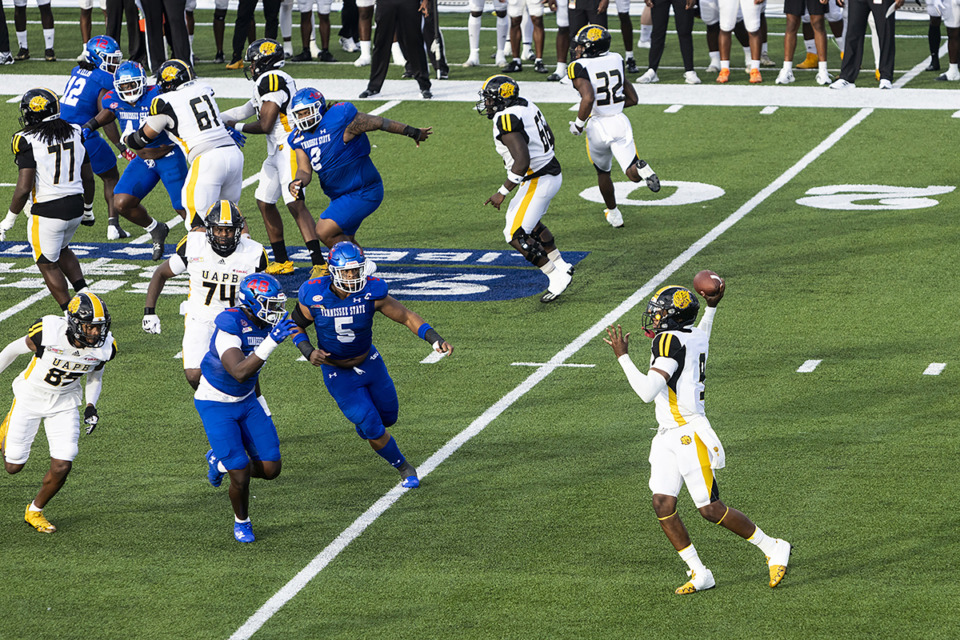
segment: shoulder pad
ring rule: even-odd
[[[238,335],[241,333],[238,328],[241,322],[241,318],[245,317],[242,311],[238,308],[229,308],[218,314],[215,319],[215,324],[217,328],[222,330],[227,333]]]
[[[274,72],[267,72],[258,80],[257,87],[258,91],[261,96],[270,93],[287,89],[287,84],[286,79],[279,74]]]
[[[524,128],[523,122],[516,114],[510,113],[500,113],[495,119],[497,130],[501,133],[510,133],[523,132]]]
[[[385,281],[373,276],[367,276],[367,285],[368,291],[371,295],[372,298],[377,300],[385,298],[388,294],[388,286]]]
[[[39,318],[29,327],[27,333],[27,337],[34,338],[42,333],[43,323],[43,318]]]
[[[11,142],[11,148],[14,155],[18,154],[23,146],[24,142],[24,138],[19,132],[13,135]]]
[[[168,105],[162,97],[158,96],[151,101],[149,112],[150,116],[158,115],[164,112]]]
[[[654,358],[659,357],[664,357],[673,358],[683,349],[683,345],[680,339],[671,332],[661,332],[653,339],[651,348]]]

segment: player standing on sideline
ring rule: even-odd
[[[266,270],[267,257],[262,245],[242,233],[246,222],[235,204],[222,200],[210,206],[205,219],[205,226],[196,228],[187,234],[177,246],[175,254],[154,271],[147,289],[142,328],[146,333],[157,334],[161,332],[160,320],[156,312],[156,304],[167,280],[187,271],[190,281],[190,291],[187,302],[182,349],[184,372],[189,385],[196,390],[201,376],[201,361],[215,329],[214,322],[220,312],[236,305],[239,282],[244,276]]]
[[[554,134],[540,111],[535,104],[519,96],[519,85],[511,78],[504,75],[495,75],[485,81],[479,93],[480,97],[476,104],[477,113],[493,120],[493,135],[496,152],[502,157],[507,173],[506,180],[484,204],[492,204],[498,211],[506,196],[516,187],[520,185],[505,214],[504,239],[528,261],[542,271],[549,279],[548,291],[541,297],[541,302],[549,302],[557,298],[570,284],[574,269],[569,263],[565,262],[556,246],[554,236],[540,220],[562,184],[561,167],[554,154],[555,144]]]
[[[19,107],[22,130],[13,136],[12,149],[18,169],[18,178],[8,213],[0,225],[0,241],[12,229],[20,212],[32,197],[28,226],[28,237],[33,257],[54,300],[65,310],[70,299],[67,278],[78,294],[87,287],[77,258],[68,245],[81,222],[86,204],[91,204],[94,196],[94,181],[80,128],[61,119],[57,95],[48,89],[36,88],[27,91],[21,98]]]
[[[219,487],[225,474],[230,476],[229,496],[235,514],[234,535],[237,541],[247,543],[255,541],[249,514],[250,477],[273,480],[282,472],[278,435],[271,416],[258,401],[255,393],[261,369],[274,349],[297,329],[285,310],[286,297],[279,282],[272,276],[265,274],[246,275],[239,284],[239,306],[222,311],[215,319],[216,327],[201,365],[203,373],[195,395],[194,404],[200,416],[211,447],[205,456],[208,466],[208,480],[212,486]]]
[[[474,67],[480,65],[480,45],[481,23],[484,8],[485,0],[469,0],[468,5],[470,12],[467,25],[469,49],[470,51],[468,59],[463,63],[462,67]],[[495,66],[501,67],[507,64],[503,51],[508,35],[509,27],[506,0],[493,0],[493,9],[496,19],[496,53]]]
[[[50,0],[36,0],[41,19],[45,49],[45,61],[57,61],[54,50],[55,38],[55,25]],[[28,38],[26,12],[27,0],[14,0],[14,18],[16,37],[20,48],[14,59],[18,61],[28,60],[30,56],[28,44]]]
[[[180,200],[187,172],[186,160],[179,148],[175,147],[166,134],[161,134],[144,149],[135,152],[114,189],[114,204],[117,211],[127,219],[142,227],[151,235],[153,246],[152,260],[161,260],[169,230],[167,225],[152,218],[141,204],[142,200],[162,180],[173,208],[182,218],[186,215]],[[156,86],[147,87],[145,72],[139,63],[128,61],[121,64],[115,73],[114,88],[104,94],[100,113],[84,125],[90,131],[119,120],[125,133],[138,129],[146,118],[153,100],[160,92]]]
[[[287,188],[293,197],[298,197],[302,189],[308,185],[315,170],[318,176],[321,188],[330,201],[316,225],[316,232],[320,241],[329,248],[342,241],[355,242],[355,235],[362,221],[379,207],[384,197],[383,182],[370,157],[371,145],[365,132],[379,130],[411,137],[418,145],[432,133],[432,127],[418,128],[380,117],[360,112],[350,103],[335,103],[328,108],[324,96],[317,89],[305,88],[296,92],[289,110],[297,130],[289,136],[289,144],[296,152],[297,174]],[[376,265],[367,260],[368,276]]]
[[[168,131],[186,156],[190,167],[180,200],[186,208],[186,228],[203,225],[202,215],[218,200],[239,201],[242,188],[243,154],[239,148],[245,141],[243,134],[225,127],[221,121],[219,109],[210,86],[196,81],[193,69],[182,60],[172,59],[161,64],[157,73],[157,83],[162,94],[152,100],[148,116],[140,129],[124,136],[126,146],[138,151],[146,147],[164,131]]]
[[[283,50],[278,42],[266,38],[254,42],[246,49],[244,74],[249,67],[254,83],[253,98],[245,104],[222,112],[225,125],[245,134],[265,134],[267,138],[267,156],[261,167],[255,198],[262,217],[273,252],[274,260],[267,268],[266,272],[273,275],[294,273],[294,265],[287,253],[282,219],[276,204],[281,197],[297,225],[310,253],[313,266],[312,277],[325,276],[325,263],[316,234],[315,223],[305,205],[303,191],[296,198],[286,189],[296,172],[297,157],[287,140],[293,129],[289,113],[290,102],[296,91],[295,80],[281,70],[285,63]],[[259,118],[256,122],[248,123],[239,122],[255,115]]]
[[[612,161],[615,156],[627,178],[634,182],[643,181],[652,192],[660,191],[660,179],[644,160],[639,159],[634,141],[631,123],[623,112],[624,108],[638,104],[636,91],[625,75],[622,57],[610,51],[611,35],[606,28],[595,24],[582,27],[575,36],[574,61],[568,67],[568,76],[581,97],[577,119],[569,124],[571,133],[579,137],[586,129],[588,155],[597,170],[598,185],[607,208],[604,213],[608,223],[615,227],[623,227],[622,215],[617,208],[615,192],[611,177]]]
[[[292,318],[301,331],[292,339],[309,363],[322,368],[324,383],[346,418],[354,424],[358,435],[369,442],[374,451],[400,472],[403,487],[414,488],[420,486],[416,470],[402,455],[394,438],[386,429],[397,422],[399,407],[397,392],[380,353],[372,343],[373,315],[378,311],[397,323],[405,325],[420,338],[426,340],[438,353],[451,354],[454,348],[419,316],[388,294],[388,285],[380,279],[365,276],[365,257],[362,250],[351,242],[340,242],[331,249],[328,262],[331,276],[309,280],[301,285]],[[318,343],[315,350],[304,331],[310,324],[314,325]]]
[[[96,407],[101,391],[104,364],[116,357],[117,347],[110,330],[111,318],[104,302],[94,294],[80,293],[69,302],[66,316],[50,315],[42,317],[29,328],[26,338],[14,340],[0,352],[0,372],[4,371],[19,355],[32,354],[31,364],[13,381],[14,403],[0,426],[0,449],[3,453],[7,473],[16,474],[24,468],[42,419],[49,447],[50,464],[40,490],[25,512],[25,521],[41,533],[53,533],[57,529],[44,516],[42,510],[63,486],[77,454],[80,428],[78,409],[82,401],[80,378],[86,375],[84,421],[89,436],[100,421]]]
[[[61,98],[62,118],[67,122],[85,127],[99,112],[102,99],[107,92],[113,89],[114,73],[122,61],[122,54],[116,40],[107,36],[95,36],[86,43],[84,51],[85,61],[78,64],[72,71]],[[84,146],[93,171],[102,180],[104,197],[108,208],[108,220],[107,239],[112,240],[127,238],[130,234],[120,227],[118,214],[114,206],[114,190],[119,178],[116,158],[109,146],[94,130],[84,137]],[[122,143],[115,124],[103,130],[128,161],[135,156]],[[94,220],[92,205],[84,213],[84,223],[92,225]]]
[[[717,305],[725,292],[723,282],[714,295],[705,296],[708,306],[698,326],[694,326],[700,304],[695,294],[682,286],[665,286],[655,293],[644,314],[643,325],[646,334],[653,338],[649,372],[643,375],[628,355],[629,332],[624,335],[620,326],[608,328],[606,342],[610,344],[633,389],[644,403],[655,402],[659,431],[652,441],[649,459],[651,470],[649,486],[653,494],[653,506],[663,531],[688,566],[690,580],[676,590],[675,594],[689,594],[716,586],[713,575],[702,563],[677,512],[677,497],[683,484],[703,517],[730,530],[760,548],[768,559],[769,587],[776,587],[785,576],[791,551],[790,542],[768,536],[742,513],[721,503],[714,471],[725,466],[724,449],[704,413],[704,383],[710,336]]]

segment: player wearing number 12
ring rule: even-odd
[[[242,233],[245,222],[238,208],[232,203],[224,200],[213,204],[206,214],[205,227],[191,230],[177,246],[175,254],[155,270],[148,286],[142,328],[148,333],[157,334],[161,332],[160,318],[156,313],[157,302],[167,280],[186,271],[190,280],[190,291],[186,306],[182,347],[184,373],[191,387],[196,389],[201,375],[201,363],[215,329],[214,320],[221,311],[236,305],[239,283],[244,276],[266,270],[267,257],[262,245]]]
[[[624,108],[637,104],[638,99],[635,89],[625,76],[623,59],[619,54],[609,51],[612,38],[608,30],[600,25],[590,24],[580,29],[575,37],[574,60],[568,67],[568,76],[581,98],[576,121],[570,122],[570,133],[579,136],[586,130],[588,155],[597,172],[599,188],[607,208],[604,212],[608,223],[615,227],[623,227],[622,216],[617,207],[614,187],[611,178],[612,161],[615,157],[627,177],[633,182],[644,181],[652,192],[660,191],[659,178],[644,160],[639,159],[634,141],[631,123],[623,112]]]
[[[157,73],[157,83],[162,93],[152,101],[148,117],[139,129],[124,136],[124,140],[129,148],[139,151],[165,131],[169,134],[186,156],[190,167],[183,189],[181,201],[186,211],[185,223],[188,229],[203,224],[202,216],[212,204],[220,200],[239,202],[242,188],[243,154],[238,147],[246,139],[242,134],[225,128],[211,87],[197,80],[193,68],[181,60],[173,59],[163,63]]]

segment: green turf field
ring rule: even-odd
[[[80,452],[66,486],[44,511],[60,530],[46,537],[25,526],[22,515],[47,467],[46,441],[39,435],[23,472],[0,478],[0,638],[228,638],[473,638],[956,638],[958,519],[951,507],[958,441],[956,313],[951,283],[960,281],[957,183],[951,148],[958,122],[949,111],[825,109],[686,106],[674,114],[652,104],[629,109],[639,150],[665,181],[711,185],[714,197],[672,206],[623,205],[625,228],[610,228],[600,206],[578,195],[596,184],[581,140],[568,134],[569,104],[541,104],[555,132],[565,180],[545,219],[563,251],[587,252],[568,291],[555,304],[541,305],[538,294],[502,301],[405,300],[456,347],[452,357],[424,364],[430,348],[402,327],[379,317],[374,336],[400,392],[401,419],[391,430],[409,460],[429,471],[420,488],[396,498],[397,475],[354,434],[311,367],[287,344],[273,354],[260,379],[280,433],[285,470],[275,482],[252,481],[255,545],[234,542],[226,487],[210,488],[202,455],[208,446],[179,363],[181,293],[160,298],[161,336],[142,333],[143,286],[154,264],[144,260],[84,260],[89,280],[119,282],[105,295],[121,356],[107,367],[97,431],[81,437]],[[648,291],[667,282],[686,285],[704,267],[724,275],[728,287],[713,329],[706,412],[727,450],[727,468],[718,473],[722,499],[796,547],[784,583],[771,591],[762,554],[738,537],[701,519],[684,491],[678,507],[701,557],[717,578],[717,589],[687,597],[673,596],[686,568],[660,531],[650,505],[647,456],[655,422],[652,408],[634,396],[600,331],[611,320],[633,332],[632,357],[643,369],[650,344],[639,329]],[[492,148],[489,123],[463,101],[393,105],[384,116],[434,127],[437,134],[417,149],[407,138],[373,133],[373,157],[384,179],[387,198],[357,234],[364,246],[482,253],[504,251],[502,214],[481,205],[503,179],[502,164]],[[27,233],[21,220],[0,249],[0,346],[21,337],[36,317],[58,311],[48,296],[9,314],[40,288],[29,259],[10,252]],[[926,54],[926,39],[898,41],[898,70],[912,69]],[[97,193],[98,226],[79,229],[74,244],[104,242],[105,205]],[[34,62],[3,68],[8,73],[67,73],[71,64]],[[264,153],[263,139],[248,137],[245,177],[256,173]],[[240,201],[256,239],[265,237],[249,186]],[[16,131],[16,105],[0,102],[0,140]],[[10,403],[10,383],[27,362],[22,358],[0,376],[0,404]],[[630,198],[649,202],[680,195],[686,187],[666,186],[658,196],[638,189]],[[160,188],[144,204],[164,220],[173,216]],[[383,264],[383,274],[445,264]],[[350,65],[332,65],[331,77],[364,77]],[[465,58],[465,44],[448,35],[452,62]],[[14,182],[15,166],[0,162],[0,184]],[[491,70],[457,70],[457,78],[482,80]],[[944,88],[923,73],[907,87]],[[325,203],[313,187],[307,203],[316,214]],[[459,449],[436,453],[471,426]],[[286,586],[308,565],[312,581]],[[940,375],[923,375],[932,363],[947,364]],[[900,188],[882,199],[876,187]],[[287,242],[302,244],[290,227]]]

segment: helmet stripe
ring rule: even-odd
[[[232,213],[231,209],[230,202],[226,200],[222,200],[220,203],[220,213],[219,224],[232,224]]]
[[[104,319],[105,317],[104,308],[98,296],[94,294],[88,293],[83,294],[86,295],[90,301],[93,308],[94,316],[94,320]]]

